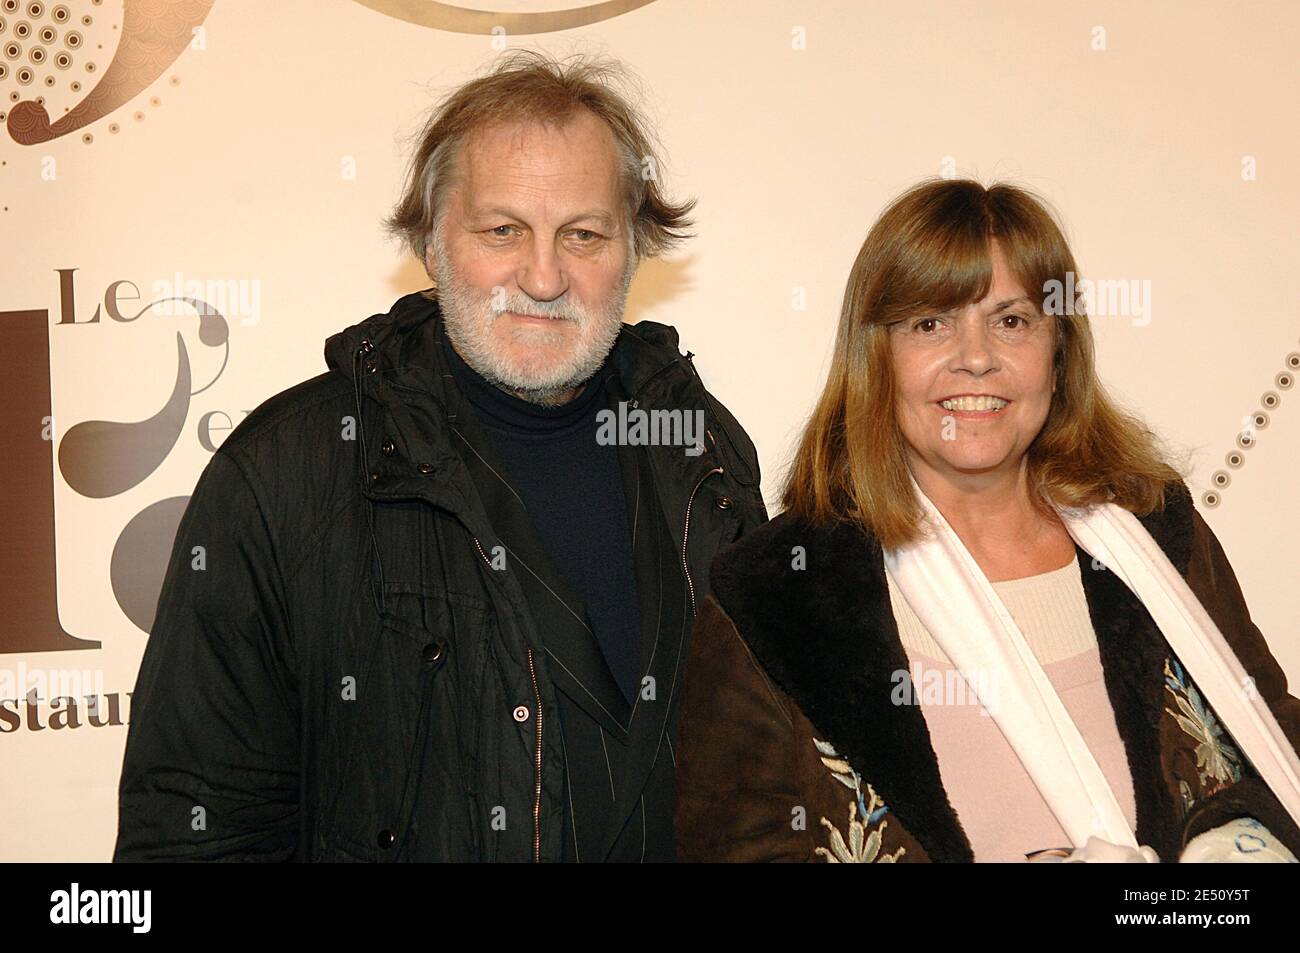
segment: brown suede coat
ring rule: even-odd
[[[894,674],[909,668],[891,609],[880,546],[874,538],[849,525],[811,526],[783,514],[718,555],[712,567],[713,593],[700,607],[685,675],[677,753],[677,834],[679,859],[703,861],[972,861],[971,847],[943,787],[921,707],[893,703]],[[1300,830],[1247,762],[1169,648],[1143,604],[1120,581],[1080,548],[1077,552],[1090,615],[1097,635],[1106,686],[1132,774],[1136,800],[1138,841],[1172,862],[1192,836],[1239,816],[1255,816],[1300,857]],[[1239,586],[1218,541],[1182,486],[1162,510],[1140,518],[1230,643],[1294,747],[1300,743],[1300,701],[1287,694],[1285,677],[1250,617]],[[807,568],[795,569],[800,546]]]

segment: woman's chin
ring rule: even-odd
[[[1014,469],[1014,462],[1006,454],[983,454],[961,455],[944,457],[943,461],[951,470],[966,475],[976,475],[994,473],[1000,470],[1009,468]]]

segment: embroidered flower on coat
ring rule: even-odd
[[[854,792],[854,797],[848,802],[848,838],[830,821],[824,817],[819,822],[829,830],[829,848],[817,847],[815,853],[826,857],[829,863],[895,863],[906,851],[902,846],[891,854],[880,855],[882,834],[888,822],[883,819],[889,809],[867,783],[864,797],[862,778],[829,742],[813,739],[822,761],[834,778]]]
[[[1181,713],[1165,708],[1175,718],[1184,731],[1198,742],[1195,752],[1200,780],[1207,796],[1241,779],[1241,757],[1212,711],[1203,701],[1196,687],[1187,677],[1179,661],[1171,656],[1165,663],[1166,689],[1174,696]]]

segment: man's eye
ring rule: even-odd
[[[490,233],[497,237],[508,237],[509,233],[513,226],[509,225],[500,225],[490,229]]]
[[[593,231],[585,229],[576,229],[572,233],[580,242],[585,243],[592,241],[598,237],[596,233]]]

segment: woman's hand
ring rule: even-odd
[[[1077,848],[1061,861],[1065,863],[1159,863],[1160,859],[1153,849],[1148,846],[1133,848],[1115,844],[1091,835],[1083,848]]]

